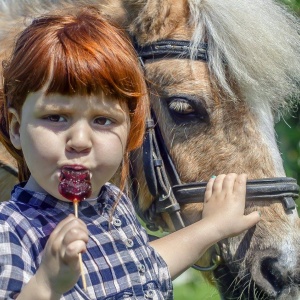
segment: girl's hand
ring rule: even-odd
[[[248,215],[244,215],[245,205],[246,185],[247,175],[243,174],[239,175],[232,173],[227,175],[223,174],[209,180],[206,190],[204,199],[203,218],[209,218],[220,237],[222,239],[231,236],[237,235],[255,225],[260,219],[260,212],[253,212]]]
[[[80,274],[79,253],[86,251],[86,245],[88,241],[88,231],[86,225],[79,219],[73,215],[67,216],[67,218],[60,222],[50,236],[45,247],[41,264],[36,274],[36,281],[49,288],[50,293],[56,295],[60,295],[68,291],[75,285],[79,278]]]
[[[207,185],[204,202],[203,219],[173,233],[151,242],[151,246],[163,257],[168,266],[172,279],[174,279],[185,270],[196,262],[205,252],[211,246],[224,238],[238,234],[254,225],[259,221],[260,217],[259,212],[254,212],[248,215],[244,216],[246,184],[247,175],[227,174],[229,175],[221,175],[216,178],[210,179]]]

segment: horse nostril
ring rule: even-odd
[[[280,293],[284,288],[284,287],[287,283],[284,279],[283,274],[282,276],[282,271],[278,265],[276,265],[277,261],[277,259],[268,257],[263,260],[261,264],[261,272],[263,276],[272,286],[277,293]]]

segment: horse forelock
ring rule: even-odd
[[[210,73],[216,78],[218,85],[235,100],[235,95],[232,86],[237,87],[241,96],[253,107],[259,107],[261,103],[267,103],[271,107],[276,110],[288,107],[291,102],[289,96],[297,97],[299,93],[300,71],[300,43],[299,34],[300,30],[299,18],[293,15],[284,8],[271,0],[254,0],[250,1],[242,0],[238,1],[232,0],[221,1],[217,0],[188,0],[191,20],[195,27],[193,38],[193,45],[194,49],[203,41],[208,42],[208,56]]]

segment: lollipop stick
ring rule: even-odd
[[[87,287],[86,284],[86,280],[83,272],[83,268],[82,255],[83,254],[79,253],[79,260],[81,275],[83,286],[83,288],[86,292]],[[78,201],[75,199],[73,202],[74,205],[74,209],[75,217],[78,218]]]
[[[76,199],[73,201],[74,209],[75,217],[78,218],[78,201]]]

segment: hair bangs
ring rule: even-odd
[[[138,64],[133,60],[133,53],[128,53],[128,46],[124,47],[123,41],[116,41],[116,37],[107,35],[107,33],[95,32],[89,35],[85,32],[81,32],[81,28],[77,28],[76,33],[73,28],[69,31],[65,29],[59,36],[59,42],[54,50],[55,56],[53,63],[51,78],[46,93],[77,94],[87,95],[96,94],[101,91],[119,98],[140,97],[143,92],[139,87],[140,70],[131,67]],[[102,40],[101,45],[93,41],[98,39]],[[83,37],[75,39],[74,34]],[[101,35],[97,38],[93,35]]]

